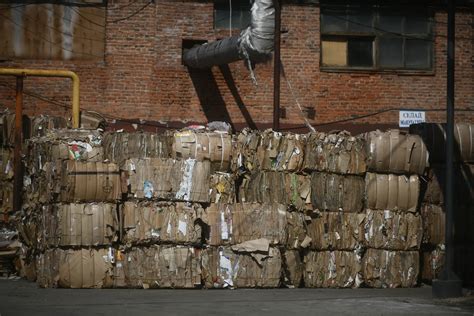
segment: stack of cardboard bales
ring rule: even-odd
[[[318,132],[308,134],[304,165],[306,170],[311,173],[311,198],[313,209],[311,222],[307,226],[307,231],[311,240],[310,251],[306,252],[304,258],[305,266],[304,281],[305,287],[359,287],[363,282],[361,261],[362,252],[364,221],[363,207],[364,197],[364,180],[363,175],[366,170],[364,141],[361,137],[354,137],[345,132],[327,134]]]
[[[420,135],[423,139],[430,153],[430,168],[426,177],[422,183],[421,198],[422,202],[421,211],[423,217],[424,231],[422,246],[422,263],[421,276],[423,281],[430,282],[434,279],[439,277],[443,269],[445,250],[445,205],[444,198],[446,183],[446,146],[445,142],[446,136],[446,126],[442,124],[434,124],[424,123],[411,126],[410,132]],[[474,257],[474,236],[471,231],[474,223],[474,125],[467,123],[455,123],[454,128],[454,190],[453,194],[454,212],[454,218],[456,225],[454,229],[454,269],[467,284],[473,284],[474,276],[470,263]]]
[[[232,167],[235,174],[239,176],[238,187],[238,203],[236,207],[231,209],[237,225],[248,223],[248,229],[256,231],[244,239],[240,238],[240,242],[252,242],[251,238],[262,238],[270,241],[270,246],[275,247],[269,252],[275,254],[278,259],[268,261],[268,266],[275,266],[270,270],[276,274],[272,278],[267,275],[267,282],[254,282],[254,286],[265,287],[285,285],[292,288],[301,284],[304,267],[302,261],[301,250],[309,245],[310,240],[306,233],[305,225],[307,218],[305,212],[311,209],[311,177],[304,170],[304,158],[306,147],[307,135],[275,132],[271,130],[259,131],[244,130],[236,136],[235,151]],[[265,227],[270,232],[280,232],[282,238],[272,240],[264,231],[257,235],[259,227]],[[234,227],[235,235],[239,237],[239,226]],[[278,270],[282,272],[282,279],[276,278]],[[262,219],[267,221],[267,227],[260,223]],[[241,218],[244,214],[247,218],[244,223]],[[259,221],[251,219],[255,217],[263,218]],[[279,260],[281,262],[280,269],[276,266]],[[238,239],[229,239],[237,244]]]
[[[426,255],[433,257],[436,249],[442,255],[443,222],[439,189],[431,179],[426,190],[420,189],[420,177],[428,166],[428,151],[420,137],[395,130],[384,132],[376,131],[355,137],[346,132],[299,134],[245,130],[233,136],[226,132],[191,129],[160,134],[140,132],[103,132],[96,130],[59,130],[37,134],[28,143],[23,211],[18,227],[26,248],[21,258],[26,271],[36,271],[39,285],[47,287],[94,288],[108,287],[145,288],[229,288],[297,286],[316,287],[411,287],[417,284],[420,267],[420,246],[423,237]],[[466,193],[472,202],[472,176]],[[425,201],[420,211],[420,191]],[[473,240],[465,234],[466,245]]]
[[[366,286],[375,287],[411,287],[417,285],[419,270],[419,252],[423,231],[418,202],[420,189],[419,175],[423,175],[428,165],[428,153],[425,145],[420,137],[416,135],[405,134],[398,130],[390,130],[386,132],[374,131],[366,134],[367,161],[368,171],[365,178],[366,192],[366,214],[364,234],[364,242],[367,248],[362,263],[362,268]]]
[[[101,132],[96,130],[79,130],[57,129],[49,131],[38,137],[33,137],[27,142],[26,169],[24,193],[25,199],[22,210],[22,216],[18,226],[23,241],[28,247],[24,260],[25,269],[35,269],[38,284],[43,287],[96,288],[112,286],[114,252],[112,247],[118,238],[119,222],[116,203],[121,198],[119,169],[117,165],[104,161]]]

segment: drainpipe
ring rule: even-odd
[[[251,9],[251,24],[247,29],[243,30],[239,36],[234,36],[213,42],[193,47],[185,52],[183,56],[183,60],[184,64],[192,68],[198,68],[203,69],[234,62],[240,60],[247,60],[247,62],[259,62],[267,59],[273,50],[274,38],[275,11],[273,0],[255,0]]]
[[[28,69],[16,69],[0,68],[0,75],[7,75],[19,77],[31,76],[44,77],[57,77],[70,78],[73,84],[72,93],[72,128],[79,128],[80,109],[79,98],[79,86],[80,82],[79,78],[76,73],[71,71],[61,70],[50,70]]]

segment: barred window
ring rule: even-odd
[[[346,5],[342,7],[321,7],[321,66],[329,68],[354,69],[376,69],[385,70],[389,69],[404,70],[431,70],[433,66],[433,38],[430,12],[426,9],[410,9],[410,11],[399,9],[375,6],[367,7]]]

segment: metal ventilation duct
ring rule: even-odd
[[[233,36],[217,41],[193,47],[184,53],[184,64],[193,68],[209,68],[216,65],[226,64],[244,59],[248,61],[257,62],[267,59],[273,50],[274,38],[275,12],[273,0],[255,0],[251,10],[251,24],[247,29],[243,30],[239,36]]]

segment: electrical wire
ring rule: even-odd
[[[131,18],[136,15],[142,11],[146,8],[153,3],[154,3],[154,0],[150,0],[150,1],[136,11],[129,15],[125,17],[110,21],[108,22],[111,23],[117,23]]]

